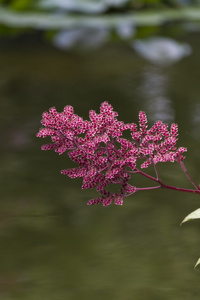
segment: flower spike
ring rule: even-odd
[[[102,195],[95,199],[91,199],[87,205],[102,203],[105,207],[113,202],[117,205],[122,205],[124,198],[131,195],[137,191],[142,190],[152,189],[160,187],[166,187],[158,177],[156,165],[160,162],[179,162],[183,169],[183,153],[188,150],[184,147],[176,147],[178,132],[178,124],[172,124],[170,128],[161,121],[157,121],[153,126],[148,129],[148,121],[145,112],[139,111],[139,127],[134,123],[125,123],[117,119],[118,113],[114,111],[112,105],[105,101],[100,105],[100,114],[93,110],[89,111],[89,120],[85,120],[74,113],[73,107],[69,105],[64,108],[63,112],[58,113],[54,107],[50,108],[48,112],[43,113],[41,122],[43,126],[38,132],[37,137],[45,137],[50,136],[52,142],[42,146],[42,150],[53,150],[60,154],[67,152],[70,159],[79,165],[77,168],[73,168],[61,171],[62,174],[67,175],[71,178],[81,177],[83,180],[82,189],[95,188]],[[137,188],[129,183],[132,174],[140,174],[158,182],[160,186],[140,188]],[[151,165],[155,166],[157,177],[152,177],[146,173],[142,172],[140,168],[147,168]],[[109,191],[109,184],[115,184],[119,187],[117,192],[113,193]],[[130,131],[132,139],[129,140],[123,137],[123,133],[128,130]]]

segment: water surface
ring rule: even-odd
[[[200,170],[200,159],[199,155],[200,137],[200,87],[199,83],[200,71],[200,46],[198,33],[185,37],[185,41],[191,44],[194,53],[171,67],[162,68],[155,66],[140,58],[123,44],[109,45],[93,52],[86,53],[62,52],[49,46],[31,43],[6,44],[0,48],[0,128],[1,140],[0,173],[1,178],[0,225],[0,292],[2,300],[19,299],[33,300],[82,299],[165,300],[199,299],[199,269],[192,269],[200,254],[199,221],[179,226],[183,218],[193,210],[199,207],[199,196],[163,190],[137,193],[127,199],[122,207],[112,205],[106,208],[99,206],[88,207],[85,202],[96,195],[95,191],[81,191],[81,180],[73,180],[61,175],[59,170],[74,166],[65,154],[61,156],[53,152],[40,152],[40,146],[44,141],[36,138],[42,112],[55,105],[60,112],[66,104],[73,105],[76,113],[87,119],[89,109],[98,109],[102,101],[109,101],[119,113],[119,119],[128,122],[137,122],[138,110],[146,110],[151,124],[159,118],[168,123],[178,122],[180,134],[179,145],[189,147],[185,163],[192,176],[198,183]],[[191,187],[175,164],[161,165],[159,169],[165,182],[180,186]],[[148,183],[142,179],[138,181],[141,186]]]

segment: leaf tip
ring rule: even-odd
[[[200,258],[199,258],[196,263],[194,267],[194,270],[200,263]]]

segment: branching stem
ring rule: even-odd
[[[137,173],[145,177],[158,183],[159,183],[159,186],[155,186],[142,188],[136,188],[136,191],[149,190],[153,189],[164,188],[173,190],[178,191],[191,193],[200,194],[200,190],[197,186],[193,181],[190,176],[189,176],[185,167],[184,164],[180,164],[184,172],[187,176],[190,181],[195,187],[195,189],[190,189],[177,187],[164,184],[159,177],[157,169],[155,165],[154,165],[156,173],[157,178],[150,175],[138,169],[135,169],[135,171],[129,171],[129,173]]]

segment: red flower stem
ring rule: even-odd
[[[138,191],[150,190],[155,189],[161,188],[161,185],[157,186],[149,187],[140,188],[136,188],[133,192],[130,192],[130,193],[126,195],[125,196],[125,193],[123,197],[127,197],[133,194]]]
[[[159,175],[158,170],[156,164],[153,164],[154,166],[155,171],[157,179],[159,180]]]
[[[167,185],[162,182],[161,180],[154,177],[146,173],[145,173],[138,169],[136,169],[135,172],[129,171],[131,173],[137,173],[142,175],[150,179],[151,180],[155,181],[160,184],[159,188],[160,187],[168,189],[170,189],[178,191],[186,192],[191,193],[200,194],[200,190],[198,189],[199,190],[181,188]],[[144,189],[152,189],[150,188],[141,188]],[[158,186],[154,187],[151,188],[157,188],[159,187]],[[137,190],[139,190],[138,187]]]
[[[161,188],[163,187],[160,185],[158,186],[147,187],[141,188],[136,188],[136,192],[137,191],[149,190]]]
[[[113,137],[112,138],[112,143],[114,147],[113,149],[121,158],[121,155],[116,145]]]
[[[187,189],[183,188],[176,187],[170,186],[165,184],[160,181],[159,182],[162,188],[170,189],[178,191],[186,192],[191,193],[200,194],[200,190]]]
[[[77,137],[73,137],[73,142],[77,148],[77,149],[82,150],[82,149],[77,140]]]
[[[136,171],[127,171],[130,173],[137,173],[142,175],[154,181],[159,182],[159,179],[156,178],[146,173],[141,171],[142,170],[136,169],[134,170]]]
[[[183,162],[184,161],[178,161],[182,169],[189,180],[194,186],[197,190],[199,190],[198,186],[197,186],[188,173],[186,168]]]

